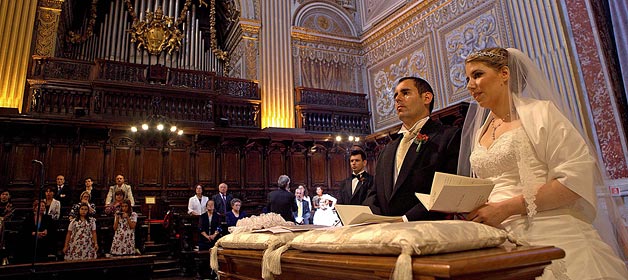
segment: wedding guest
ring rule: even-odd
[[[338,200],[332,196],[328,194],[323,194],[320,199],[318,203],[319,207],[315,213],[313,219],[313,225],[335,226],[339,225],[339,218],[335,210],[335,206]]]
[[[113,226],[115,231],[111,247],[110,254],[113,256],[127,256],[135,254],[135,229],[138,217],[137,213],[132,211],[131,200],[125,199],[121,206],[121,210],[115,214],[114,222]]]
[[[114,197],[115,193],[119,190],[125,191],[124,192],[124,198],[130,200],[132,206],[136,205],[135,204],[131,186],[125,183],[125,179],[124,176],[120,174],[116,176],[115,181],[116,179],[116,184],[109,187],[109,190],[107,196],[105,200],[105,205],[107,205],[113,203],[115,198]]]
[[[294,218],[296,224],[310,224],[311,213],[310,210],[310,206],[309,202],[305,200],[304,195],[304,188],[300,188],[301,186],[295,190],[295,196],[297,207],[297,211],[293,213]]]
[[[122,204],[124,203],[125,199],[125,192],[122,190],[117,190],[115,193],[113,202],[105,206],[105,214],[110,215],[120,212]]]
[[[566,252],[565,258],[553,261],[540,279],[628,279],[626,266],[600,237],[591,223],[596,216],[596,186],[604,187],[601,175],[603,171],[597,163],[594,151],[583,135],[578,121],[571,113],[571,109],[563,103],[561,94],[551,88],[545,76],[530,58],[517,49],[489,48],[468,54],[465,63],[467,89],[481,108],[470,108],[464,126],[463,139],[467,140],[461,146],[460,172],[492,180],[495,185],[488,202],[468,214],[467,219],[472,221],[506,229],[521,241],[533,245],[549,245],[559,247]]]
[[[90,206],[86,203],[83,202],[79,204],[78,214],[70,223],[66,235],[63,251],[65,255],[64,260],[78,260],[95,259],[97,256],[98,246],[96,228],[96,219],[89,216]],[[85,190],[83,194],[90,195]]]
[[[188,207],[188,214],[196,216],[198,216],[206,212],[205,206],[207,202],[209,199],[207,196],[203,195],[203,186],[199,184],[195,186],[195,195],[189,198]]]
[[[241,209],[242,202],[239,198],[235,198],[231,200],[231,211],[226,214],[226,221],[227,227],[236,226],[238,220],[239,220],[246,217],[247,216],[245,211],[241,211],[240,209]]]
[[[69,215],[70,222],[71,221],[75,219],[79,216],[79,211],[82,204],[84,204],[88,206],[88,216],[93,217],[96,213],[96,209],[95,204],[90,202],[91,198],[90,193],[87,191],[83,191],[80,196],[80,202],[73,205]]]
[[[365,169],[367,162],[366,157],[366,153],[360,149],[350,151],[350,166],[352,173],[350,177],[344,180],[342,187],[341,185],[340,194],[338,200],[338,204],[358,205],[362,205],[367,196],[369,190],[370,190],[373,183],[373,176],[367,173]]]
[[[273,191],[269,193],[268,198],[268,202],[267,207],[269,212],[271,212],[279,214],[283,217],[285,221],[295,222],[292,212],[297,211],[297,206],[295,202],[295,198],[294,194],[290,190],[290,178],[286,175],[281,175],[278,179],[278,189]]]
[[[56,188],[52,186],[49,186],[45,188],[45,214],[50,216],[53,221],[55,221],[59,220],[61,211],[61,202],[54,198],[56,190]]]
[[[14,210],[13,206],[11,202],[11,196],[9,191],[5,189],[0,191],[0,219],[3,221],[9,221],[11,218],[13,214]]]
[[[300,185],[296,188],[303,190],[303,199],[308,202],[309,205],[308,205],[311,210],[313,208],[312,203],[311,197],[309,196],[307,188],[306,189],[304,185]]]
[[[201,236],[199,240],[199,251],[206,251],[213,247],[218,239],[221,237],[221,224],[222,220],[220,215],[215,211],[215,203],[213,200],[209,200],[206,204],[206,212],[201,215],[200,218],[199,229]]]
[[[87,191],[90,195],[90,201],[94,202],[99,201],[103,198],[100,197],[100,192],[96,189],[94,188],[93,183],[94,183],[92,178],[91,177],[87,177],[84,181],[84,187],[85,187],[84,191]],[[79,200],[80,202],[80,198],[79,196]]]
[[[12,205],[11,200],[10,194],[8,190],[0,190],[0,257],[1,265],[6,265],[8,262],[8,255],[9,253],[5,245],[5,225],[7,221],[10,221],[14,210]]]
[[[65,177],[62,175],[58,175],[56,178],[56,186],[55,191],[54,198],[60,202],[62,206],[67,207],[71,205],[72,195],[72,191],[70,187],[71,186],[66,185],[65,182]],[[68,213],[63,213],[64,215]]]
[[[20,249],[16,251],[16,261],[19,263],[29,263],[34,260],[37,262],[43,262],[48,260],[48,256],[51,251],[51,242],[55,242],[49,238],[49,232],[51,229],[52,220],[50,215],[45,215],[46,206],[44,201],[35,200],[32,205],[32,212],[28,213],[25,218],[18,234],[19,235]],[[33,256],[35,252],[37,256]]]
[[[213,196],[213,199],[215,203],[216,212],[224,217],[231,209],[230,207],[233,196],[227,193],[228,189],[228,185],[225,183],[220,183],[218,189],[219,187],[219,193]]]

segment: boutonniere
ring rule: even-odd
[[[417,144],[416,152],[419,152],[421,145],[429,140],[429,136],[424,134],[418,133],[415,139],[414,138],[414,143]]]

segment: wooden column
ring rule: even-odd
[[[61,11],[61,7],[64,1],[65,0],[42,0],[44,1],[39,1],[37,9],[36,28],[34,55],[47,56],[54,56],[56,46],[57,32]]]

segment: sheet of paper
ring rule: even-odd
[[[395,216],[385,216],[377,215],[373,214],[369,206],[357,205],[346,205],[336,204],[336,210],[344,226],[350,225],[361,224],[380,223],[393,222],[397,222],[401,221],[401,217]]]
[[[474,178],[451,174],[437,172],[434,178],[431,192],[429,195],[420,193],[414,193],[420,202],[430,211],[437,211],[451,213],[468,213],[486,202],[494,186],[491,180]]]

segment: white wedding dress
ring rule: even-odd
[[[567,257],[555,261],[545,269],[543,276],[536,279],[628,279],[628,274],[625,264],[619,259],[608,245],[602,241],[594,227],[589,223],[579,218],[584,216],[578,207],[567,206],[559,209],[539,212],[531,218],[519,215],[511,216],[502,223],[506,230],[513,233],[517,239],[531,245],[550,245],[558,247],[565,251]],[[536,157],[531,143],[522,127],[518,127],[503,134],[495,140],[491,146],[486,148],[477,143],[470,157],[471,167],[477,177],[490,179],[494,182],[495,186],[489,198],[489,202],[499,202],[523,194],[526,190],[522,186],[519,168],[517,150],[523,148],[529,152],[533,160],[524,164],[529,167],[533,178],[527,178],[536,185],[542,184],[546,181],[548,173],[548,167]]]

